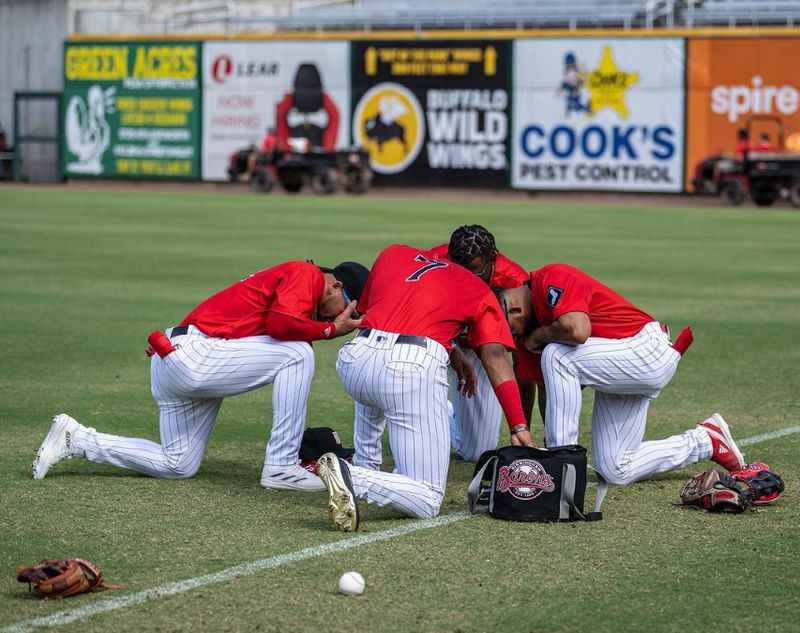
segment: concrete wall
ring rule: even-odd
[[[10,142],[13,137],[13,96],[15,91],[30,90],[63,90],[63,65],[62,58],[63,42],[67,35],[67,0],[0,0],[0,123],[5,129]],[[29,119],[26,124],[36,127],[40,125],[34,117],[46,114],[44,108],[30,108],[33,120]],[[48,130],[52,127],[48,122]]]

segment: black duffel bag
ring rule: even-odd
[[[468,495],[469,506],[472,513],[484,511],[493,517],[507,520],[547,522],[560,521],[596,521],[602,518],[600,507],[608,485],[600,478],[594,512],[584,514],[584,503],[587,480],[587,464],[586,449],[578,444],[547,449],[509,446],[483,453],[476,465],[473,479],[469,486]]]

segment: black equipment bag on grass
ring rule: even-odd
[[[587,464],[586,449],[578,445],[572,445],[545,449],[509,446],[484,453],[477,462],[473,479],[469,486],[468,497],[470,512],[487,511],[490,516],[506,520],[547,522],[558,521],[596,521],[602,518],[600,507],[608,485],[600,478],[594,512],[584,514],[584,504],[587,481]],[[486,506],[485,510],[477,506]]]

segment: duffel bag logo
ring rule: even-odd
[[[533,500],[545,492],[553,492],[555,488],[555,483],[553,478],[538,461],[527,459],[520,459],[513,462],[508,466],[502,466],[498,472],[497,490],[503,493],[507,492],[517,499],[527,501]]]

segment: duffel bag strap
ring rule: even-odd
[[[470,513],[474,514],[488,511],[488,495],[483,493],[488,491],[482,488],[482,484],[486,470],[491,467],[493,468],[498,459],[496,455],[489,458],[478,471],[473,478],[468,487],[468,500]],[[478,506],[487,506],[484,508],[478,508]]]
[[[593,512],[587,514],[586,519],[588,521],[595,521],[602,520],[602,514],[601,507],[610,485],[607,482],[597,470],[590,466],[589,466],[594,472],[597,479],[595,502]]]
[[[559,516],[559,520],[570,520],[572,512],[584,521],[600,521],[603,517],[601,507],[608,490],[609,486],[603,477],[595,470],[598,481],[594,507],[593,511],[585,515],[575,506],[574,499],[576,484],[576,472],[574,464],[563,464],[562,486]]]
[[[570,520],[573,513],[582,519],[587,520],[586,518],[575,505],[574,500],[576,484],[576,470],[574,464],[564,463],[562,471],[562,480],[560,504],[559,516],[559,520]]]

